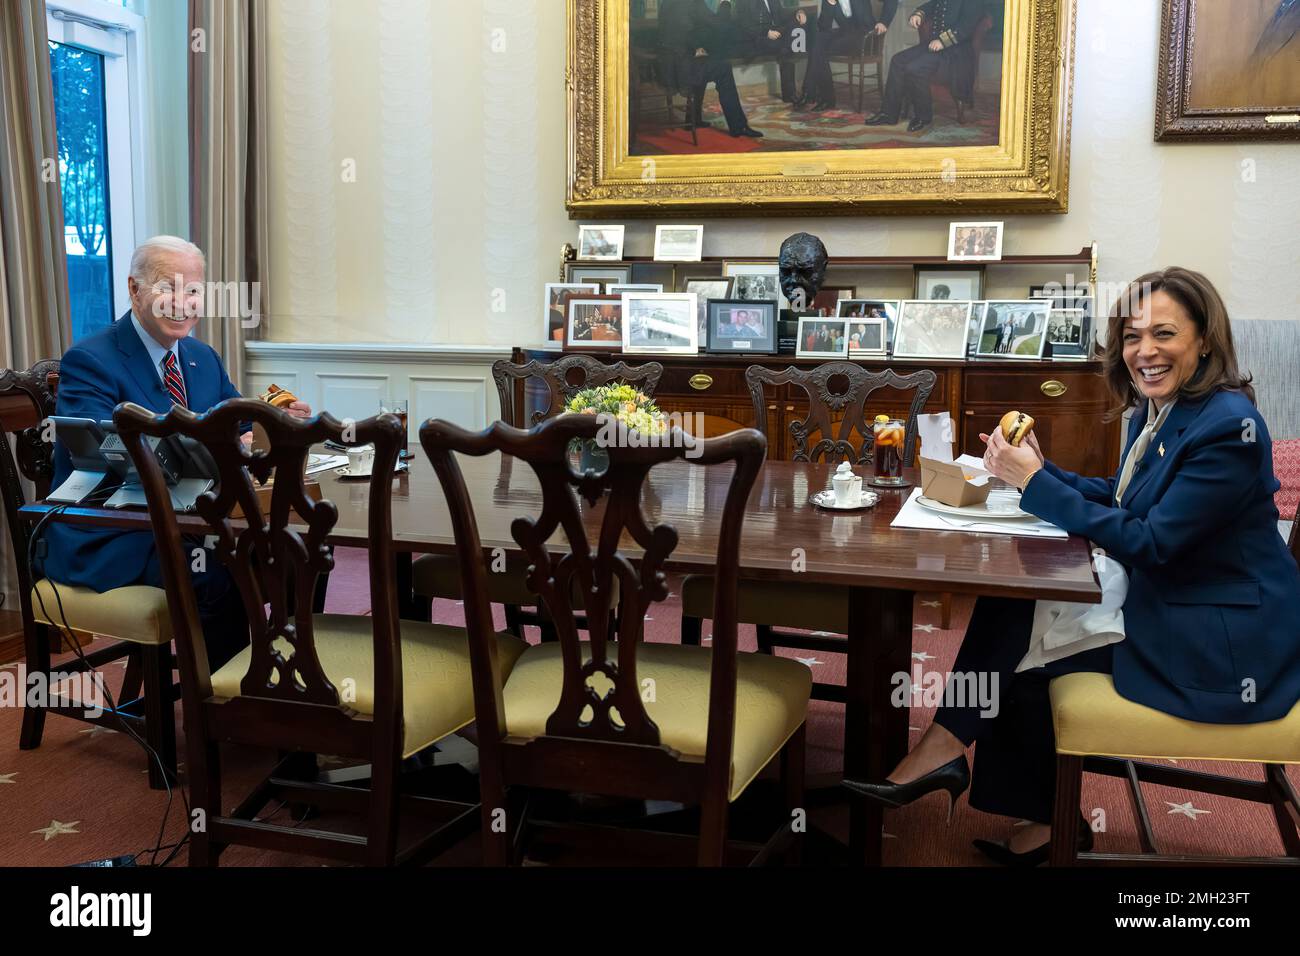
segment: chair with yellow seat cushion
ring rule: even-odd
[[[47,439],[46,422],[55,412],[60,362],[46,359],[27,370],[0,371],[0,432],[12,437],[0,452],[0,486],[15,563],[27,674],[75,674],[126,658],[128,671],[110,706],[105,699],[96,707],[56,692],[23,708],[19,749],[37,749],[42,741],[48,713],[119,731],[127,730],[145,739],[159,759],[146,758],[149,785],[156,789],[166,788],[168,775],[174,782],[176,769],[171,640],[163,591],[137,586],[100,594],[86,588],[57,585],[36,579],[27,557],[33,528],[17,514],[28,502],[22,478],[33,483],[35,501],[48,497],[53,470],[53,443]],[[117,642],[52,666],[51,660],[61,643],[68,649],[78,649],[87,636],[105,637]],[[72,633],[64,632],[64,616]]]
[[[226,847],[235,844],[311,855],[368,865],[423,862],[471,832],[478,819],[474,804],[415,792],[416,782],[401,779],[402,758],[464,726],[473,717],[470,646],[463,630],[426,624],[405,625],[398,618],[392,519],[392,475],[404,428],[393,414],[352,424],[324,415],[301,421],[265,402],[231,398],[200,416],[178,406],[162,417],[129,403],[115,409],[114,421],[142,480],[167,595],[180,669],[186,733],[186,767],[192,807],[204,815],[206,826],[190,835],[190,865],[215,865]],[[214,539],[211,558],[227,568],[249,614],[249,646],[216,672],[209,667],[189,560],[160,464],[146,441],[178,434],[205,446],[217,468],[218,485],[195,506],[202,526],[189,532]],[[304,473],[308,454],[323,441],[344,442],[375,445],[375,469],[366,490],[370,616],[313,615],[311,605],[319,580],[335,566],[329,539],[339,515],[335,503],[306,494]],[[222,793],[221,746],[229,742],[279,757],[269,773],[240,795]],[[370,765],[369,787],[340,785],[318,774],[315,755],[322,753]],[[325,813],[360,816],[360,827],[336,817],[327,827],[300,827],[265,812],[279,803],[315,806]],[[479,647],[506,673],[524,646],[516,638],[493,635]],[[249,454],[238,437],[244,421],[263,427],[266,447]],[[271,485],[269,504],[257,491]]]
[[[661,442],[610,446],[607,470],[576,475],[568,464],[569,442],[594,440],[603,423],[594,415],[551,418],[527,432],[500,423],[476,434],[439,420],[423,424],[421,444],[438,474],[454,526],[471,646],[485,648],[493,638],[489,587],[473,508],[457,456],[501,453],[529,464],[541,481],[537,515],[517,516],[510,525],[516,544],[538,568],[539,598],[556,627],[558,641],[528,648],[508,676],[482,651],[474,654],[484,856],[489,865],[505,864],[526,857],[532,835],[541,831],[612,852],[653,841],[655,858],[668,862],[672,849],[687,850],[682,859],[713,866],[735,858],[757,862],[798,847],[789,812],[802,805],[804,722],[811,681],[807,668],[791,660],[737,653],[735,595],[744,507],[765,454],[765,439],[753,429],[692,443],[690,458],[679,433]],[[669,462],[702,467],[732,463],[728,493],[720,515],[712,648],[644,643],[643,624],[647,610],[669,595],[663,567],[677,543],[673,527],[651,522],[642,509],[643,484],[656,465]],[[560,826],[533,821],[513,796],[538,790],[640,800],[664,800],[699,809],[699,837],[691,843],[662,834],[592,831],[580,822]],[[765,766],[779,761],[787,813],[773,820],[774,833],[763,845],[740,845],[728,838],[730,804]],[[589,641],[580,641],[573,598],[577,581],[586,600]],[[619,581],[620,613],[617,640],[609,623],[615,581]],[[562,535],[568,552],[551,550]],[[495,808],[506,808],[505,829]]]
[[[1249,724],[1208,724],[1185,720],[1128,700],[1119,695],[1109,674],[1077,673],[1055,678],[1050,688],[1057,749],[1057,776],[1051,865],[1076,865],[1096,862],[1206,864],[1240,862],[1232,858],[1157,854],[1140,786],[1143,782],[1269,804],[1287,856],[1248,860],[1253,863],[1300,864],[1300,801],[1285,771],[1286,765],[1300,764],[1300,702],[1281,720]],[[1139,827],[1141,854],[1078,853],[1075,838],[1080,807],[1082,775],[1085,770],[1128,779]],[[1262,782],[1143,762],[1148,760],[1215,761],[1262,764],[1264,773]],[[1057,840],[1056,834],[1065,834],[1069,839]]]
[[[801,387],[809,401],[807,418],[790,421],[795,461],[836,462],[848,458],[863,466],[873,461],[873,412],[895,413],[883,402],[868,410],[870,397],[882,388],[913,393],[905,418],[904,445],[898,452],[904,466],[912,466],[918,445],[918,417],[928,401],[938,377],[929,369],[900,376],[891,369],[873,373],[852,362],[834,361],[809,369],[788,368],[781,372],[755,365],[745,371],[756,420],[766,433],[767,409],[764,387]],[[769,654],[777,646],[837,653],[847,652],[848,603],[848,589],[831,585],[741,581],[739,592],[739,622],[755,625],[759,650]],[[702,619],[708,617],[713,600],[713,577],[691,574],[682,581],[682,642],[697,645],[701,643]],[[847,696],[843,685],[814,682],[813,698],[843,702]],[[777,627],[822,632],[814,634],[790,633]]]
[[[468,640],[464,628],[403,620],[399,622],[402,659],[402,757],[408,757],[470,724],[474,715]],[[374,677],[373,628],[371,619],[362,615],[314,615],[314,646],[323,671],[337,687],[351,679],[348,703],[358,714],[374,716],[376,687]],[[212,693],[217,698],[235,698],[242,695],[241,682],[248,671],[252,653],[247,647],[212,675]],[[513,635],[498,634],[496,651],[504,673],[509,673],[527,645]]]

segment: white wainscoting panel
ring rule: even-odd
[[[272,383],[288,388],[318,411],[328,411],[337,417],[365,418],[377,413],[382,400],[407,398],[409,405],[410,442],[418,443],[418,426],[427,418],[443,418],[469,429],[482,429],[500,417],[499,398],[490,372],[493,361],[510,358],[510,348],[323,343],[317,344],[247,342],[243,394],[260,395]]]

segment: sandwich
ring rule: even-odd
[[[1005,414],[1000,421],[1000,428],[1005,439],[1013,446],[1019,446],[1033,428],[1035,421],[1032,417],[1021,412],[1013,410]]]
[[[290,405],[298,400],[296,396],[291,392],[273,384],[260,396],[262,400],[277,408],[286,409]]]

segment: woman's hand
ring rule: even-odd
[[[916,12],[909,20],[909,25],[914,29],[919,29],[922,22],[922,14]]]
[[[1018,488],[1023,488],[1031,475],[1042,467],[1042,460],[1035,447],[1013,446],[1007,441],[998,427],[991,435],[981,433],[980,438],[986,442],[986,451],[984,457],[984,468],[996,477]]]
[[[296,401],[286,406],[286,411],[291,415],[297,418],[303,419],[311,417],[312,413],[311,407],[307,403],[300,401]]]
[[[1037,440],[1035,433],[1031,430],[1025,438],[1022,444],[1027,444],[1037,455],[1041,464],[1045,464],[1045,456],[1042,451]]]

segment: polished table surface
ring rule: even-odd
[[[809,495],[829,486],[830,465],[769,461],[762,466],[746,510],[740,561],[743,578],[839,584],[848,588],[848,616],[844,775],[879,779],[907,751],[908,709],[889,705],[896,674],[911,672],[912,603],[917,592],[943,592],[1094,603],[1101,599],[1087,540],[895,529],[889,525],[910,491],[881,490],[879,503],[868,511],[841,515],[821,510],[809,503]],[[652,469],[642,503],[651,522],[672,524],[680,540],[666,567],[677,572],[709,572],[715,564],[718,528],[731,466],[698,467],[678,460]],[[519,551],[508,528],[519,515],[536,516],[541,508],[540,486],[527,464],[493,454],[481,458],[459,457],[485,550]],[[394,547],[403,552],[454,553],[455,543],[441,489],[430,465],[418,453],[408,473],[393,478]],[[366,480],[344,480],[329,472],[317,476],[325,498],[334,502],[340,514],[330,541],[343,546],[370,547],[366,521],[370,482]],[[880,806],[859,801],[852,807],[850,848],[855,859],[878,864],[881,851]],[[120,528],[149,528],[145,512],[72,507],[55,520]],[[184,514],[177,519],[182,532],[204,534],[204,521]],[[583,503],[584,519],[594,533],[603,509]],[[622,548],[630,559],[638,558],[641,550],[625,534]],[[37,503],[21,510],[30,520],[49,508]],[[552,541],[556,551],[567,550],[561,532]],[[409,589],[409,563],[398,591]]]
[[[811,505],[808,496],[829,486],[830,465],[768,460],[762,467],[747,506],[741,552],[742,577],[991,595],[1096,603],[1101,599],[1086,540],[1024,537],[956,531],[942,532],[890,528],[890,524],[910,490],[881,490],[879,504],[865,512],[834,514]],[[732,466],[702,467],[677,460],[652,469],[643,504],[650,520],[674,525],[680,540],[666,567],[679,572],[706,572],[714,565],[718,526]],[[527,464],[494,454],[480,458],[458,457],[473,503],[484,549],[518,550],[508,528],[515,517],[540,513],[540,486]],[[418,453],[408,472],[393,479],[394,547],[403,551],[451,554],[456,548],[445,500],[431,466]],[[317,474],[324,496],[337,506],[340,517],[329,540],[337,545],[369,547],[366,521],[370,482]],[[148,525],[142,511],[72,507],[59,520],[120,527]],[[183,515],[177,518],[182,530],[202,533],[202,519]],[[603,509],[582,504],[589,528],[596,529]],[[639,556],[639,547],[626,534],[622,545],[630,558]],[[33,518],[46,509],[39,503],[23,510]],[[565,548],[561,532],[551,540],[556,551]]]

